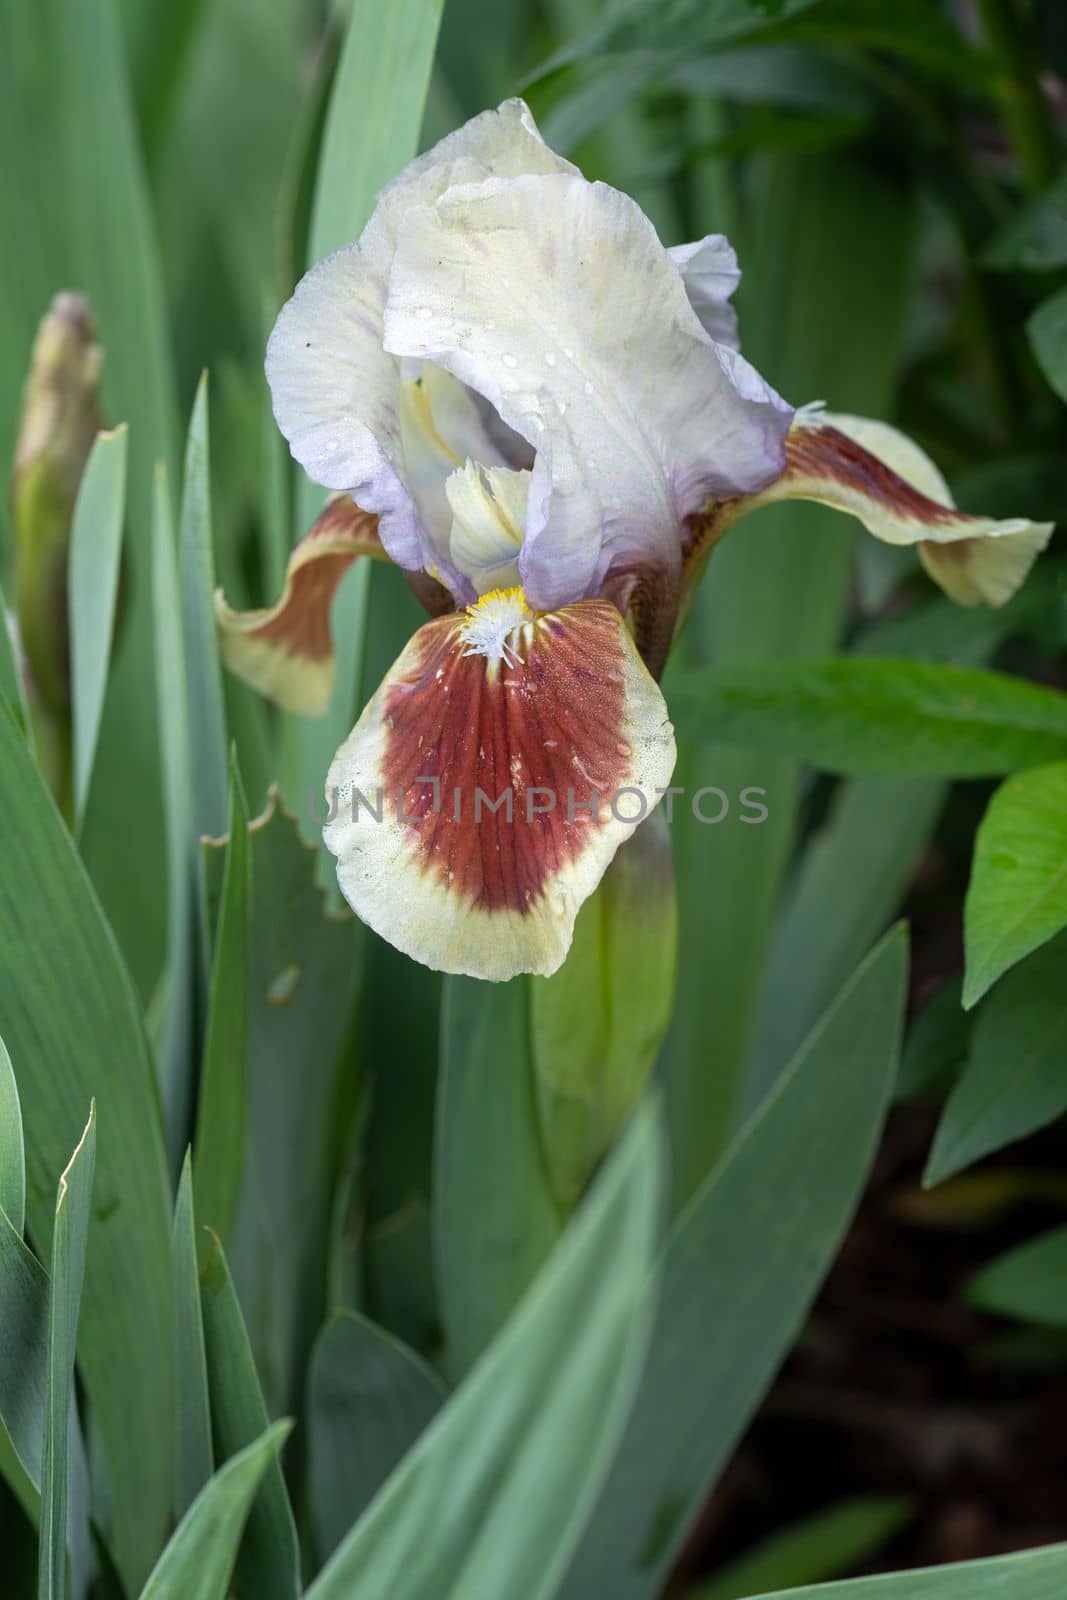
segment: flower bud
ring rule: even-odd
[[[662,809],[655,811],[620,848],[596,891],[578,914],[572,948],[562,968],[549,978],[531,980],[531,1040],[538,1110],[549,1176],[556,1197],[567,1208],[575,1203],[642,1092],[667,1029],[673,1005],[677,940],[676,899],[669,830]]]
[[[13,470],[14,604],[23,649],[37,698],[50,715],[65,717],[69,703],[69,648],[67,594],[67,560],[72,517],[78,487],[95,437],[101,425],[98,397],[102,355],[86,299],[70,291],[57,294],[38,328],[26,385]]]

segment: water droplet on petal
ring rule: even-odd
[[[556,364],[557,358],[554,352],[550,351],[546,353],[546,362],[549,367],[554,367]]]
[[[503,363],[506,367],[514,369],[517,365],[517,358],[510,354],[505,354],[503,357]]]
[[[590,395],[594,393],[594,384],[590,381],[587,380],[584,384],[584,390],[585,394]]]
[[[616,745],[616,752],[621,757],[629,757],[632,753],[632,749],[630,745],[623,741],[619,741]]]
[[[417,308],[416,315],[420,320],[429,320],[433,314],[431,308],[427,306],[421,306]]]

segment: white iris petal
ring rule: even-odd
[[[764,485],[781,470],[791,411],[736,353],[711,341],[690,305],[678,271],[637,204],[617,191],[574,175],[552,174],[453,187],[434,202],[409,209],[399,232],[385,316],[385,344],[395,355],[436,361],[489,400],[536,451],[522,562],[522,580],[535,605],[549,608],[597,591],[609,571],[625,567],[678,568],[680,521],[711,498],[736,495]]]

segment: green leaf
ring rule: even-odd
[[[153,462],[169,455],[173,444],[174,394],[161,271],[149,199],[125,75],[122,40],[112,0],[91,0],[72,8],[62,0],[14,0],[5,10],[5,92],[0,103],[0,191],[11,208],[47,194],[49,227],[21,229],[17,249],[5,254],[0,272],[0,438],[12,440],[33,334],[52,292],[69,287],[85,292],[98,318],[108,352],[103,377],[104,414],[136,419],[139,444],[131,460],[131,532],[141,523],[147,533]],[[42,104],[62,109],[42,122],[33,140],[23,136]],[[4,451],[0,517],[7,517],[9,451]]]
[[[25,1219],[25,1154],[21,1112],[17,1086],[9,1055],[2,1039],[0,1039],[0,1207],[6,1214],[17,1234],[22,1235]]]
[[[781,662],[697,669],[674,677],[668,696],[681,730],[758,748],[788,752],[828,771],[850,774],[885,773],[897,776],[962,778],[998,775],[1067,755],[1067,695],[1000,673],[940,663],[858,657],[812,662]]]
[[[244,1450],[266,1431],[269,1421],[242,1315],[221,1244],[216,1239],[201,1278],[201,1298],[215,1454],[216,1460],[224,1462]],[[237,1560],[235,1590],[259,1600],[293,1600],[300,1593],[298,1544],[293,1514],[280,1465],[276,1459],[268,1465],[251,1510]]]
[[[493,986],[470,978],[450,977],[444,981],[433,1197],[434,1254],[448,1371],[461,1376],[491,1341],[519,1301],[553,1245],[561,1228],[541,1150],[528,1035],[528,986],[523,979]]]
[[[1003,980],[978,1015],[968,1061],[945,1106],[924,1177],[926,1185],[943,1181],[991,1152],[1048,1124],[1067,1109],[1067,992],[1063,980],[1067,950],[1067,932],[1037,950]]]
[[[614,1453],[645,1353],[651,1312],[650,1272],[659,1230],[663,1172],[658,1120],[647,1104],[635,1118],[569,1228],[506,1327],[407,1456],[308,1592],[308,1600],[390,1600],[498,1600],[502,1594],[544,1600],[557,1593],[561,1575]]]
[[[1000,230],[983,252],[982,263],[987,267],[1005,269],[1019,267],[1036,271],[1053,269],[1067,264],[1067,176],[1061,176],[1049,188],[1029,202],[1009,223]]]
[[[12,441],[32,337],[53,292],[69,288],[86,293],[107,349],[102,381],[104,416],[134,423],[128,492],[129,600],[99,737],[93,783],[82,834],[85,859],[137,982],[147,991],[159,974],[164,914],[163,895],[131,892],[131,886],[149,883],[158,863],[159,811],[152,676],[146,665],[152,644],[147,560],[154,462],[175,459],[175,405],[171,351],[158,249],[128,87],[115,0],[90,0],[72,7],[64,0],[13,0],[4,10],[3,93],[0,97],[0,187],[5,215],[35,216],[41,224],[18,229],[18,245],[0,261],[0,438]],[[0,523],[7,521],[9,446],[0,460]]]
[[[1067,925],[1067,761],[1024,772],[1004,783],[993,797],[978,832],[965,910],[966,975],[963,1004],[971,1008],[1004,972]]]
[[[8,625],[9,609],[2,589],[0,589],[0,705],[5,703],[19,719],[25,728],[30,728],[20,664],[16,658],[14,642]]]
[[[251,879],[247,808],[234,752],[230,770],[230,821],[225,871],[216,931],[193,1160],[193,1183],[196,1212],[200,1221],[227,1242],[241,1191],[246,1130],[249,1033],[251,915]]]
[[[746,269],[738,295],[746,356],[787,396],[827,396],[844,409],[870,417],[891,414],[894,376],[915,276],[916,210],[910,187],[858,160],[782,155],[750,162],[738,226],[729,230]],[[665,1061],[675,1189],[680,1204],[699,1185],[738,1121],[776,898],[797,843],[799,776],[796,761],[777,750],[723,745],[709,719],[699,740],[680,734],[678,785],[719,785],[731,796],[732,814],[721,827],[701,826],[676,802],[674,838],[680,913],[678,995]],[[708,661],[729,667],[768,660],[824,656],[836,647],[848,609],[856,535],[854,523],[826,508],[796,504],[767,508],[716,551],[675,661]],[[770,816],[758,827],[739,822],[739,795],[749,785],[765,788]],[[709,1029],[715,1036],[715,1071],[706,1069]],[[715,164],[721,188],[730,192],[731,169]],[[694,231],[721,225],[709,208]]]
[[[339,1148],[343,1147],[347,1116],[343,1101],[352,1069],[345,1052],[357,985],[360,926],[350,915],[327,915],[322,892],[314,883],[315,852],[301,840],[294,818],[285,813],[273,793],[265,813],[248,830],[251,871],[251,929],[248,1061],[241,1192],[226,1253],[248,1322],[263,1389],[272,1415],[301,1404],[308,1352],[325,1314],[324,1289],[329,1226]],[[208,843],[204,855],[209,907],[214,902],[225,856],[221,846]]]
[[[915,1502],[903,1496],[871,1495],[852,1498],[786,1527],[734,1561],[709,1582],[686,1593],[685,1600],[743,1600],[757,1591],[776,1590],[791,1582],[817,1583],[864,1562],[894,1535],[915,1513]]]
[[[746,1068],[746,1110],[754,1107],[845,982],[858,955],[867,951],[889,922],[905,896],[944,801],[945,787],[935,781],[866,777],[840,784],[825,822],[808,839],[784,898],[763,981],[758,1020]]]
[[[0,1470],[33,1525],[39,1522],[49,1368],[49,1281],[47,1273],[16,1231],[4,1210],[0,1210]],[[90,1563],[88,1516],[89,1488],[85,1451],[74,1402],[70,1402],[67,1462],[68,1505],[67,1538],[75,1596],[86,1593]]]
[[[972,1279],[968,1291],[969,1302],[981,1309],[1050,1326],[1067,1327],[1067,1227],[1057,1227],[997,1258]]]
[[[71,528],[68,574],[69,594],[75,814],[79,826],[85,810],[107,687],[119,583],[126,486],[127,430],[126,426],[99,435],[93,445],[79,489]]]
[[[191,762],[180,591],[174,535],[165,470],[160,464],[156,477],[152,532],[152,599],[159,756],[162,779],[167,895],[167,925],[164,1015],[158,1047],[159,1069],[171,1160],[176,1166],[192,1123],[194,1048],[197,1024],[196,883],[189,773]]]
[[[172,1283],[170,1265],[170,1199],[157,1093],[132,986],[91,886],[21,737],[9,718],[0,717],[0,787],[6,820],[0,832],[0,965],[4,972],[4,1037],[17,1071],[26,1147],[28,1224],[34,1238],[49,1238],[53,1222],[55,1174],[62,1169],[78,1130],[75,1108],[96,1099],[100,1123],[99,1183],[92,1219],[79,1334],[79,1366],[92,1404],[110,1479],[115,1550],[131,1589],[143,1581],[160,1548],[170,1513],[173,1452]]]
[[[191,1162],[187,1152],[182,1168],[175,1205],[173,1239],[175,1286],[176,1409],[175,1517],[181,1519],[212,1475],[213,1465],[210,1411],[195,1228]]]
[[[935,1095],[940,1101],[958,1075],[969,1054],[974,1021],[961,1007],[961,981],[958,976],[946,980],[919,1013],[909,1030],[896,1088],[896,1098],[901,1101]]]
[[[41,1482],[48,1361],[49,1277],[4,1212],[0,1212],[0,1419],[31,1492],[30,1501],[35,1505]]]
[[[1067,401],[1067,288],[1063,288],[1043,301],[1027,320],[1026,328],[1031,347],[1038,363],[1049,383],[1061,400]]]
[[[48,1326],[48,1359],[41,1492],[41,1519],[39,1537],[38,1600],[66,1600],[69,1425],[77,1330],[85,1266],[96,1151],[95,1106],[91,1105],[85,1130],[59,1180],[53,1231]]]
[[[377,192],[415,156],[444,0],[393,0],[386,6],[375,0],[354,0],[348,9],[347,30],[328,106],[312,210],[307,265],[311,265],[335,249],[356,240],[371,213]],[[321,795],[331,757],[352,728],[361,705],[361,667],[371,563],[358,562],[339,591],[334,606],[334,637],[337,642],[336,688],[328,713],[320,719],[288,719],[295,774],[288,797],[293,805],[304,806],[307,793]],[[297,500],[297,531],[309,527],[322,504],[323,492],[301,477]]]
[[[660,1592],[676,1553],[797,1333],[852,1216],[872,1161],[895,1074],[907,979],[907,940],[898,927],[867,957],[774,1089],[678,1217],[668,1237],[659,1307],[639,1395],[606,1485],[559,1597],[568,1600],[604,1593],[614,1600],[649,1600]]]
[[[291,1422],[281,1421],[265,1431],[263,1435],[233,1457],[207,1483],[190,1506],[164,1550],[141,1595],[141,1600],[225,1600],[241,1535],[252,1502],[266,1473],[277,1464],[277,1457],[291,1429]]]
[[[214,608],[215,579],[211,519],[207,374],[201,376],[191,416],[186,447],[179,539],[185,674],[187,687],[190,748],[196,754],[192,766],[192,820],[195,836],[224,834],[228,816],[227,737]]]
[[[756,1596],[751,1600],[1060,1600],[1067,1577],[1067,1544],[986,1560],[890,1574],[829,1584]]]
[[[318,1555],[322,1561],[329,1557],[439,1410],[447,1394],[439,1377],[407,1346],[362,1316],[345,1311],[332,1315],[316,1341],[308,1377],[308,1471],[309,1497]]]

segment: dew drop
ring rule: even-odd
[[[567,407],[566,402],[559,400],[557,404],[558,411],[561,416],[565,414]]]
[[[557,358],[554,352],[550,351],[546,353],[546,362],[549,367],[554,367],[556,364]]]
[[[491,319],[486,321],[484,326],[487,331],[495,329],[496,325],[495,321]]]
[[[621,757],[629,757],[632,753],[632,749],[630,745],[623,741],[619,741],[616,745],[616,752]]]
[[[594,394],[594,384],[590,381],[587,380],[584,384],[584,392],[588,395]]]
[[[506,353],[503,357],[503,363],[506,367],[514,369],[517,365],[517,358],[514,356]]]
[[[416,315],[420,320],[430,320],[433,314],[431,308],[427,306],[421,306],[417,308]]]

